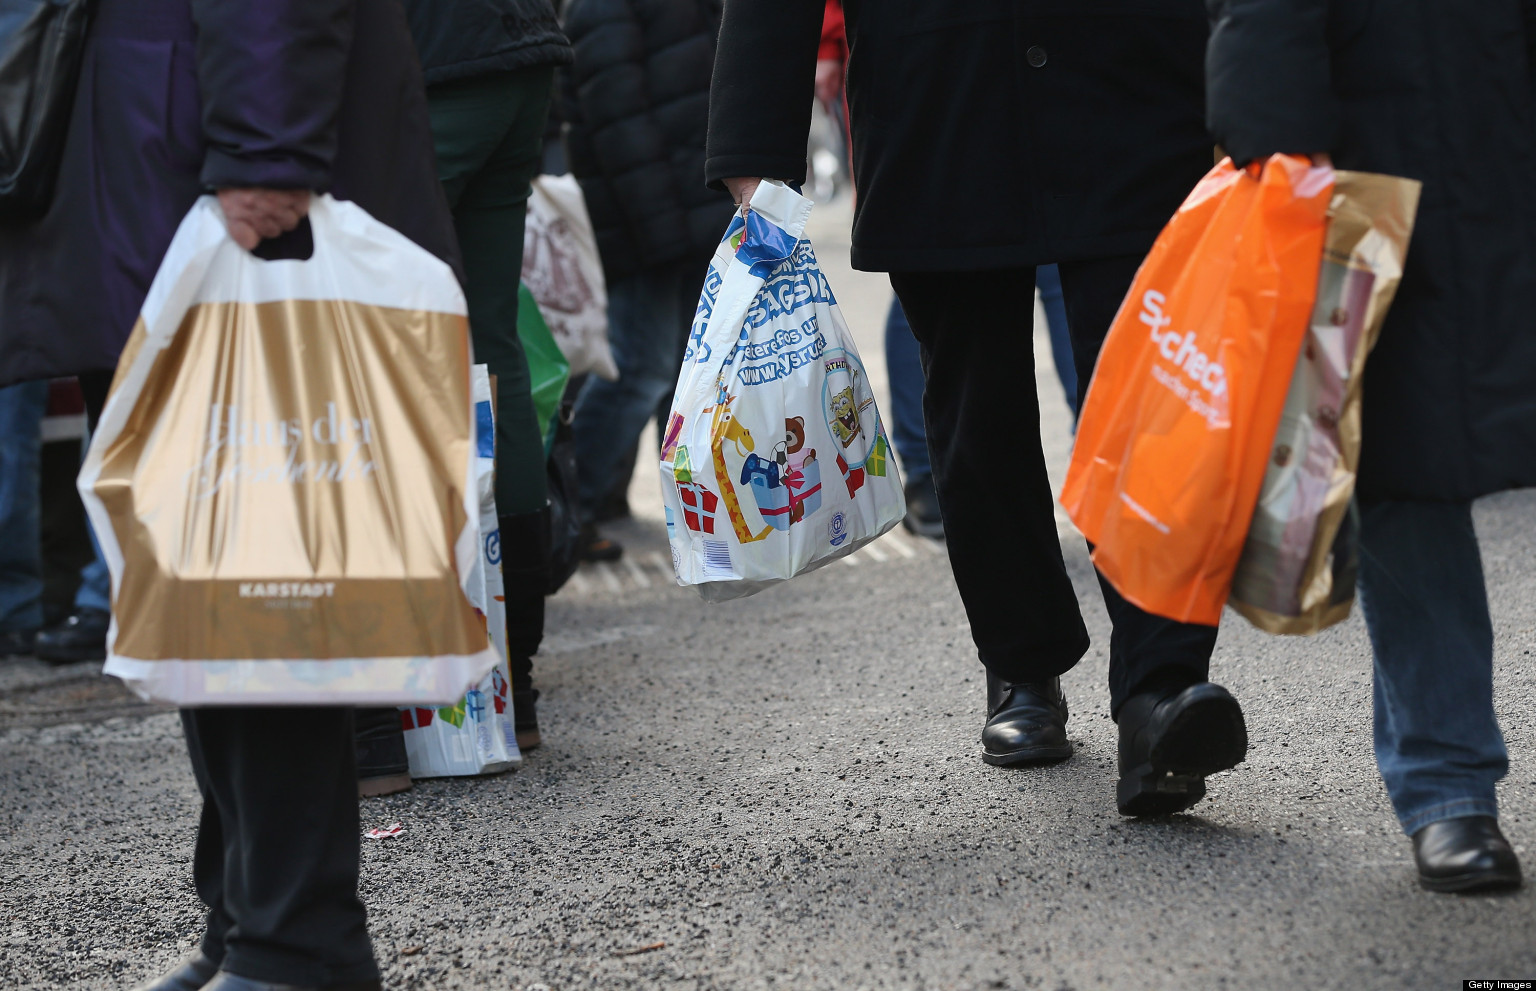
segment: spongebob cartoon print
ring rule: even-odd
[[[835,460],[850,496],[854,496],[864,485],[866,476],[885,477],[887,470],[886,452],[888,444],[867,376],[857,355],[848,349],[836,348],[827,350],[823,358],[824,381],[823,392],[827,427],[841,450],[834,450]]]
[[[845,449],[860,435],[860,427],[853,386],[849,386],[834,394],[831,399],[829,424],[835,436]]]

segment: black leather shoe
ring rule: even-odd
[[[987,677],[988,703],[987,718],[982,731],[983,761],[996,766],[1018,766],[1055,763],[1072,756],[1073,748],[1064,731],[1069,711],[1058,678],[1036,683],[1008,683],[989,673]]]
[[[208,985],[219,969],[216,963],[200,951],[185,960],[174,970],[153,981],[140,986],[134,991],[198,991]]]
[[[1496,819],[1490,816],[1466,816],[1437,821],[1422,828],[1412,837],[1420,885],[1430,891],[1464,893],[1518,888],[1521,884],[1521,872],[1517,856],[1500,830]]]
[[[36,657],[51,663],[67,663],[106,659],[106,639],[111,615],[105,610],[81,609],[54,626],[44,629],[37,634],[34,651]]]
[[[1117,788],[1117,808],[1124,816],[1156,816],[1185,811],[1205,796],[1205,776],[1233,767],[1245,759],[1247,744],[1246,724],[1237,701],[1221,686],[1204,681],[1184,688],[1138,694],[1124,703],[1119,714],[1119,780]]]
[[[0,633],[0,659],[12,657],[29,657],[33,655],[34,645],[37,635],[36,629],[27,631],[12,631]]]
[[[907,530],[915,535],[932,539],[945,539],[945,529],[932,476],[924,475],[908,480],[904,490],[907,512],[903,522]]]
[[[381,991],[381,982],[377,980],[320,986],[280,984],[259,981],[238,976],[225,971],[219,971],[213,979],[204,987],[204,991]]]

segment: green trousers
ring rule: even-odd
[[[428,88],[428,100],[439,175],[451,207],[465,271],[469,321],[476,362],[485,363],[497,382],[496,498],[498,513],[504,517],[542,512],[547,502],[546,458],[531,396],[529,368],[517,334],[518,290],[522,264],[526,208],[531,182],[540,167],[543,135],[552,94],[553,68],[540,67],[436,84]]]

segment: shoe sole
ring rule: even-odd
[[[1224,690],[1214,686],[1185,705],[1157,741],[1147,762],[1122,775],[1117,785],[1117,809],[1124,817],[1144,817],[1176,814],[1192,807],[1206,796],[1205,776],[1233,768],[1245,759],[1247,747],[1246,725],[1237,702]]]
[[[383,777],[360,779],[358,785],[358,792],[360,798],[377,797],[398,793],[411,789],[414,783],[409,773]]]
[[[984,750],[982,756],[983,761],[991,766],[1010,767],[1037,766],[1058,763],[1070,758],[1074,751],[1071,742],[1059,747],[1035,747],[1003,754],[995,754]]]
[[[1518,889],[1523,883],[1519,872],[1494,871],[1465,874],[1439,878],[1431,878],[1419,875],[1419,884],[1424,890],[1440,893],[1454,893],[1465,894]]]
[[[536,729],[530,730],[518,730],[515,734],[516,742],[520,751],[529,751],[539,748],[542,742],[540,731]]]

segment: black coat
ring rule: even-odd
[[[1143,253],[1213,160],[1204,125],[1202,65],[1208,26],[1201,0],[844,0],[851,53],[847,85],[858,196],[853,236],[854,267],[877,270],[972,270]],[[711,182],[738,175],[802,180],[823,0],[727,0],[712,94],[707,174]]]
[[[571,57],[568,43],[556,18],[552,0],[405,0],[408,17],[428,85],[502,71],[569,64]]]
[[[1331,152],[1338,167],[1406,176],[1424,183],[1404,277],[1365,374],[1360,492],[1363,499],[1466,500],[1502,489],[1536,485],[1536,105],[1533,101],[1536,5],[1522,0],[1214,0],[1211,9],[1217,20],[1208,57],[1209,114],[1213,133],[1239,161],[1278,153]]]
[[[453,225],[436,173],[422,80],[400,0],[99,0],[91,27],[54,200],[46,215],[32,224],[0,224],[0,384],[113,369],[174,232],[198,196],[212,186],[262,186],[330,191],[357,204],[438,256],[458,265]]]
[[[735,208],[726,194],[705,187],[704,164],[711,78],[719,20],[719,0],[573,0],[565,11],[565,25],[575,51],[574,65],[564,75],[563,111],[568,122],[566,136],[570,170],[580,181],[609,279],[621,278],[656,264],[696,257],[703,264],[719,241]]]

